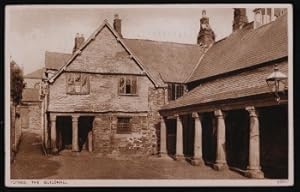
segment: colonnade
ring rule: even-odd
[[[249,154],[248,165],[247,170],[245,175],[252,178],[264,178],[263,172],[261,171],[260,160],[259,121],[256,109],[252,106],[244,108],[249,114],[249,121],[250,125],[249,134]],[[216,120],[216,158],[212,167],[217,170],[222,170],[228,168],[226,157],[226,128],[225,123],[224,112],[220,109],[214,111],[214,117]],[[198,166],[204,164],[202,153],[202,121],[201,114],[197,112],[192,112],[192,116],[194,120],[194,126],[195,131],[194,138],[194,155],[192,159],[192,164]],[[176,150],[175,159],[180,160],[184,159],[183,148],[183,126],[182,119],[180,115],[175,115],[176,119]],[[166,117],[161,117],[160,152],[160,156],[167,156],[167,136]]]

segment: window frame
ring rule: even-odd
[[[120,135],[124,135],[128,134],[127,135],[132,133],[132,129],[131,122],[132,117],[128,116],[118,116],[117,119],[116,134]],[[129,127],[125,128],[129,130],[125,130],[126,131],[122,130],[123,129],[124,129],[124,125],[126,123],[127,123],[127,126]],[[123,122],[121,123],[120,120],[125,120],[125,119],[129,121],[127,122],[123,123],[125,122]],[[120,128],[120,124],[122,124],[123,127],[122,128]],[[121,131],[119,130],[121,129]]]
[[[168,86],[168,100],[171,101],[175,100],[181,97],[185,94],[185,85],[180,83],[169,83]],[[177,93],[179,93],[179,92],[180,90],[181,95]]]
[[[121,96],[138,96],[138,82],[137,82],[138,80],[137,76],[124,76],[119,78],[118,89],[118,94]],[[127,85],[128,80],[130,85],[129,89],[130,87],[130,93],[127,93],[127,89],[128,83]],[[125,85],[121,86],[121,82],[123,78],[123,84]],[[132,90],[134,90],[134,94],[133,92]],[[124,91],[121,91],[122,90]]]
[[[71,95],[89,95],[90,93],[90,77],[89,75],[85,73],[80,72],[78,73],[65,73],[67,74],[66,77],[66,94]],[[82,87],[84,86],[80,85],[78,85],[82,83],[81,81],[77,82],[76,82],[75,78],[76,80],[76,75],[80,75],[80,77],[81,79],[83,74],[84,75],[86,76],[87,91],[82,91]],[[74,76],[72,77],[73,79],[73,85],[70,85],[68,81],[70,76]],[[70,92],[69,90],[69,86],[74,86],[74,92]],[[80,91],[78,92],[76,91],[76,87],[80,86]]]

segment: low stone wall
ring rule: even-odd
[[[11,162],[13,162],[15,158],[16,153],[18,152],[18,148],[21,138],[22,133],[21,122],[20,113],[20,109],[18,106],[16,110],[14,106],[11,106],[11,120],[10,135],[11,153],[10,158],[11,156]]]

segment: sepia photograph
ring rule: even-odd
[[[288,4],[186,4],[150,5],[6,5],[5,10],[5,38],[6,112],[5,143],[6,187],[109,186],[292,186],[294,182],[293,109],[293,8]]]

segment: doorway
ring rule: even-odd
[[[94,116],[81,116],[80,118],[79,116],[78,127],[78,140],[80,152],[82,150],[87,150],[88,148],[88,134],[91,132],[92,135],[93,126]]]
[[[70,116],[58,116],[56,121],[57,135],[57,144],[59,151],[63,150],[64,149],[72,149],[72,117]]]

